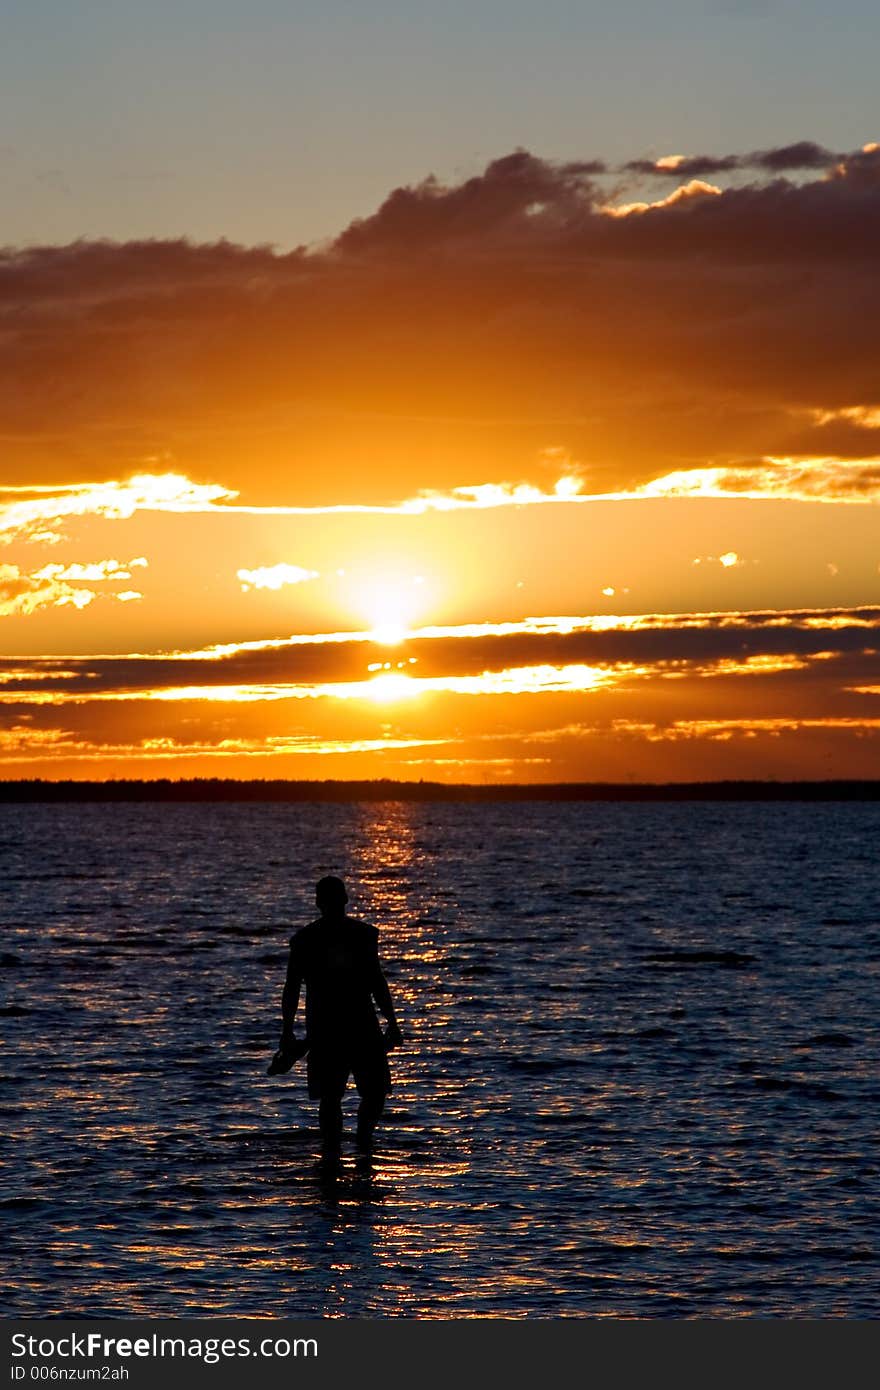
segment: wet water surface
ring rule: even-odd
[[[485,1316],[878,1316],[878,961],[880,957],[880,807],[873,804],[511,804],[3,806],[0,811],[3,875],[2,1195],[7,1241],[5,1315]],[[318,1172],[315,1104],[306,1097],[304,1064],[281,1078],[264,1075],[277,1039],[288,935],[314,916],[312,885],[326,871],[349,880],[353,913],[375,922],[407,1042],[393,1057],[394,1088],[373,1161],[358,1163],[351,1144],[356,1095],[345,1098],[347,1141],[339,1175]]]

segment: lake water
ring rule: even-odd
[[[878,973],[880,954],[880,805],[875,804],[530,804],[42,805],[0,807],[3,878],[2,1206],[7,1236],[4,1315],[370,1317],[880,1317],[877,1234],[880,1224]],[[313,882],[328,871],[349,881],[352,912],[376,923],[407,1043],[392,1055],[394,1088],[371,1167],[357,1166],[351,1142],[356,1095],[346,1097],[346,1146],[339,1176],[317,1172],[316,1104],[307,1099],[303,1063],[285,1077],[264,1075],[277,1035],[288,935],[314,917]]]

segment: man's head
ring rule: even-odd
[[[316,901],[318,908],[323,916],[331,916],[343,913],[348,897],[343,881],[339,878],[331,875],[321,879],[316,886]]]

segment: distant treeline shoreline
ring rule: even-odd
[[[676,802],[697,801],[880,801],[880,780],[771,781],[729,781],[670,783],[571,783],[499,785],[395,781],[388,779],[353,781],[252,780],[197,778],[144,780],[122,779],[102,781],[0,780],[0,803],[64,802],[334,802],[373,801],[468,802],[579,801]]]

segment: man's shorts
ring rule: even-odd
[[[375,1043],[371,1040],[369,1044],[342,1048],[317,1044],[312,1046],[308,1054],[307,1065],[308,1092],[311,1099],[339,1099],[344,1094],[350,1075],[354,1080],[355,1086],[360,1096],[383,1097],[391,1090],[390,1070],[386,1051],[381,1036]]]

